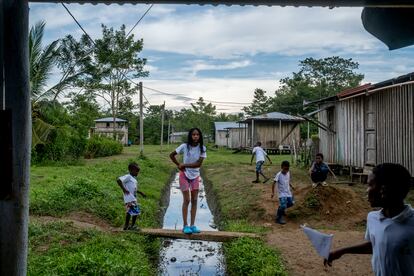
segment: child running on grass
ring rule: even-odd
[[[343,254],[372,254],[372,268],[376,276],[393,275],[414,275],[414,210],[409,204],[404,204],[404,200],[412,186],[410,174],[407,169],[398,164],[385,163],[376,166],[368,178],[368,200],[372,207],[381,207],[382,209],[377,211],[373,211],[368,214],[366,232],[365,236],[366,242],[353,246],[341,248],[331,252],[329,256],[328,260],[324,259],[324,264],[331,266],[333,261],[340,258]]]
[[[128,165],[129,174],[122,176],[117,179],[117,183],[123,192],[124,202],[126,210],[126,215],[125,224],[123,228],[125,230],[140,230],[135,224],[137,218],[141,211],[139,206],[137,202],[137,193],[141,194],[143,197],[147,197],[144,193],[137,190],[137,186],[138,182],[137,182],[136,178],[139,173],[140,169],[137,163],[133,162]],[[131,225],[128,224],[132,215],[132,220]]]
[[[295,190],[291,184],[291,178],[289,170],[290,169],[290,165],[288,161],[283,161],[281,164],[281,171],[277,173],[274,179],[274,184],[272,185],[272,189],[271,198],[275,197],[274,196],[275,190],[275,186],[277,186],[279,197],[279,206],[277,210],[276,217],[276,223],[282,224],[286,223],[282,216],[286,216],[285,210],[293,206],[294,202],[292,193],[290,189]]]
[[[261,142],[257,142],[255,147],[254,147],[252,151],[252,155],[250,164],[252,165],[253,159],[255,156],[256,160],[256,180],[252,181],[252,183],[260,183],[259,178],[259,174],[263,176],[265,180],[262,182],[265,183],[271,178],[268,178],[264,175],[262,171],[262,167],[265,161],[265,158],[266,156],[269,161],[271,165],[272,163],[272,162],[265,151],[263,149],[261,146]]]
[[[321,184],[323,186],[328,186],[328,183],[327,185],[326,180],[329,172],[330,173],[331,173],[334,178],[336,178],[335,174],[333,172],[325,162],[323,162],[323,154],[321,153],[317,153],[319,154],[316,154],[315,160],[309,170],[309,173],[311,177],[313,183],[312,186],[314,188]]]
[[[170,155],[172,162],[178,166],[176,167],[180,170],[179,175],[179,182],[183,197],[182,213],[183,219],[183,233],[187,234],[200,233],[200,230],[195,225],[195,220],[197,208],[197,203],[200,179],[200,168],[206,156],[206,148],[203,144],[203,139],[202,132],[197,128],[193,128],[189,130],[187,142],[182,144],[174,151]],[[188,217],[188,207],[191,200],[191,217],[190,226],[188,226],[187,215]],[[179,163],[176,158],[177,154],[183,154],[183,163]]]

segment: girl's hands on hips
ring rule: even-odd
[[[181,164],[181,163],[177,166],[179,170],[183,171],[185,168],[184,164]]]

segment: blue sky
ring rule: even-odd
[[[321,58],[336,55],[346,58],[352,58],[360,64],[359,72],[365,75],[364,82],[377,82],[414,71],[414,46],[392,51],[364,30],[360,18],[361,8],[314,8],[231,6],[165,5],[155,5],[133,32],[136,38],[143,38],[145,46],[141,56],[148,59],[147,68],[151,76],[142,80],[145,86],[171,93],[185,95],[191,98],[203,97],[211,101],[251,102],[255,88],[262,88],[272,95],[277,87],[279,79],[289,76],[293,72],[298,70],[298,62],[307,57]],[[102,23],[117,29],[124,23],[128,31],[147,9],[149,5],[84,5],[72,4],[67,6],[93,39],[100,37]],[[60,4],[40,4],[30,3],[30,25],[40,20],[46,20],[45,42],[51,42],[69,33],[79,38],[82,32]],[[189,106],[189,101],[143,90],[151,104],[161,104],[165,99],[167,108],[178,109]],[[241,105],[217,105],[219,112],[236,112],[240,110]]]

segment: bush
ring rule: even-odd
[[[60,127],[55,127],[50,133],[45,144],[38,144],[32,151],[32,161],[34,164],[45,163],[52,161],[64,161],[77,159],[82,156],[85,148],[86,139],[80,135],[75,131],[68,126],[64,126]]]
[[[85,151],[85,158],[92,158],[108,156],[119,154],[122,152],[123,148],[122,144],[114,140],[104,137],[94,136],[88,140],[86,144]]]

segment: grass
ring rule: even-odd
[[[286,270],[280,258],[280,254],[276,251],[266,246],[263,241],[247,238],[241,238],[224,245],[224,251],[226,258],[227,271],[228,275],[287,275]]]
[[[137,161],[142,169],[138,177],[139,187],[148,197],[139,199],[143,212],[138,224],[143,227],[157,227],[159,222],[159,205],[162,191],[174,166],[170,163],[168,155],[175,147],[165,145],[163,153],[158,146],[145,146],[144,157],[138,158],[139,147],[127,147],[121,155],[70,163],[49,164],[45,166],[32,166],[31,171],[30,214],[37,216],[51,216],[63,219],[71,213],[81,211],[93,214],[109,225],[116,227],[121,226],[124,220],[124,211],[121,191],[115,181],[117,177],[127,173],[127,164],[131,161]],[[78,229],[69,222],[52,221],[43,223],[33,219],[29,228],[29,275],[153,275],[157,273],[156,262],[158,256],[159,240],[149,240],[142,236],[126,234],[120,235],[94,230]],[[217,195],[222,214],[222,229],[226,230],[259,233],[265,233],[265,228],[254,224],[252,217],[260,211],[255,204],[259,195],[251,184],[254,173],[254,166],[250,166],[250,154],[233,154],[229,151],[219,149],[215,151],[208,151],[208,157],[203,166],[206,177],[210,180]],[[250,239],[242,239],[225,245],[227,271],[228,275],[286,275],[280,255],[277,251],[267,246],[264,242]],[[269,176],[273,174],[279,166],[274,165],[266,171]],[[282,160],[288,157],[279,157],[273,161],[277,164]]]
[[[148,256],[155,253],[152,248],[157,248],[157,244],[155,240],[149,241],[144,236],[136,235],[112,235],[92,230],[80,230],[73,227],[71,223],[53,222],[43,224],[31,223],[29,229],[29,256],[28,275],[154,275],[156,270]]]
[[[242,153],[234,154],[230,150],[219,149],[215,151],[209,151],[207,159],[203,165],[204,175],[211,184],[220,212],[221,221],[219,223],[221,230],[256,233],[263,234],[267,231],[265,227],[257,225],[256,221],[260,220],[265,215],[265,210],[261,207],[259,203],[261,191],[251,181],[255,179],[255,170],[254,163],[250,166],[251,155]],[[276,249],[271,248],[262,241],[246,238],[242,238],[224,245],[224,251],[226,260],[227,272],[230,275],[287,275],[287,271],[283,263],[280,253]],[[274,165],[267,164],[264,168],[266,177],[273,177],[280,167],[280,163],[284,160],[290,160],[291,156],[285,156],[275,155],[270,157]],[[268,183],[270,192],[271,179]]]
[[[138,223],[142,227],[158,227],[161,192],[169,179],[172,166],[167,164],[165,154],[157,153],[156,147],[150,147],[148,153],[145,158],[138,158],[138,147],[125,148],[125,153],[114,157],[89,160],[73,165],[35,166],[31,167],[30,214],[37,216],[51,216],[64,219],[69,213],[82,211],[99,217],[106,224],[117,227],[123,224],[125,214],[122,193],[116,182],[116,178],[127,173],[127,164],[132,161],[137,161],[142,169],[138,177],[139,189],[146,193],[147,198],[138,198],[143,211]],[[115,235],[108,232],[76,229],[71,223],[55,222],[40,223],[33,219],[29,226],[29,260],[28,271],[29,275],[155,275],[157,270],[155,266],[158,255],[159,244],[158,240],[150,240],[138,235],[125,234]]]

